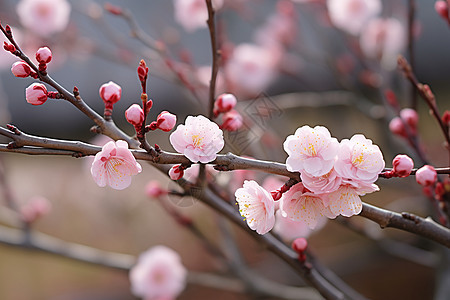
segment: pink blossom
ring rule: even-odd
[[[236,97],[233,94],[225,93],[218,96],[214,103],[214,112],[216,116],[220,113],[224,113],[228,112],[233,109],[236,105],[237,101]]]
[[[27,28],[44,37],[48,37],[53,34],[63,31],[67,26],[69,21],[71,6],[66,0],[21,0],[18,4],[16,10],[22,25]]]
[[[291,135],[287,137],[283,145],[284,149],[287,153],[288,157],[286,161],[287,169],[293,172],[305,172],[312,176],[321,176],[330,172],[333,167],[339,146],[339,144],[336,138],[332,138],[327,128],[320,126],[312,128],[306,125],[297,129],[294,135]]]
[[[292,221],[301,222],[307,225],[310,229],[314,229],[317,225],[321,217],[333,217],[333,216],[327,207],[325,202],[326,200],[323,195],[318,195],[305,191],[303,184],[299,183],[294,186],[282,196],[280,206],[281,213],[286,217],[290,218]]]
[[[173,180],[177,180],[181,179],[184,175],[184,169],[180,166],[182,165],[175,165],[171,167],[168,173],[169,177]]]
[[[108,81],[110,82],[104,84],[100,87],[99,92],[100,96],[105,103],[105,105],[112,105],[120,100],[122,91],[121,87],[117,84],[111,81]]]
[[[236,190],[235,194],[241,215],[246,218],[247,223],[250,228],[260,234],[265,234],[273,228],[275,221],[274,202],[272,196],[256,182],[252,180],[250,181],[245,180],[243,186],[243,187]]]
[[[405,123],[409,125],[412,131],[413,129],[414,133],[417,129],[418,122],[419,120],[419,116],[416,110],[409,108],[405,108],[400,111],[400,116],[405,122]]]
[[[175,127],[177,119],[176,115],[172,114],[171,113],[167,111],[163,111],[158,115],[156,123],[157,123],[157,128],[167,132],[172,130]]]
[[[136,127],[142,126],[142,123],[144,119],[144,113],[141,107],[137,104],[133,104],[125,111],[125,115],[126,119],[128,122]]]
[[[386,19],[374,19],[370,21],[361,34],[360,41],[360,45],[363,52],[368,58],[379,59],[382,65],[387,69],[392,69],[396,67],[397,63],[397,57],[403,50],[406,45],[406,32],[402,24],[399,20],[392,18],[388,18]]]
[[[358,35],[370,19],[374,17],[380,13],[382,9],[382,4],[380,0],[327,0],[327,6],[330,19],[334,26],[353,35]]]
[[[399,117],[395,117],[390,121],[389,126],[389,130],[393,133],[400,136],[405,137],[407,137],[407,134],[403,123],[401,118]]]
[[[182,292],[186,285],[187,269],[182,265],[180,255],[168,247],[162,246],[155,246],[140,255],[136,265],[131,269],[129,274],[131,283],[131,290],[134,295],[147,300],[156,299],[174,299]]]
[[[41,217],[44,216],[50,212],[52,207],[50,202],[47,198],[40,196],[33,196],[28,202],[28,203],[21,207],[20,212],[25,222],[31,223],[35,221]]]
[[[131,183],[131,176],[140,173],[142,170],[141,166],[135,159],[128,147],[128,143],[122,140],[115,141],[110,141],[103,146],[101,151],[96,154],[91,167],[91,173],[94,180],[101,188],[108,185],[114,189],[121,190],[127,188]]]
[[[331,171],[324,175],[316,177],[312,176],[305,172],[301,173],[301,179],[304,186],[309,190],[314,193],[320,194],[329,193],[334,191],[338,189],[342,182],[342,179],[333,168]]]
[[[38,49],[35,56],[38,63],[42,64],[46,64],[50,62],[52,58],[52,54],[51,50],[47,47],[42,47]]]
[[[11,70],[12,74],[17,77],[25,78],[29,76],[32,72],[32,71],[29,65],[26,63],[22,61],[17,61],[12,65]]]
[[[182,124],[178,125],[177,129],[170,135],[170,142],[176,151],[185,155],[190,160],[195,163],[200,161],[202,163],[207,163],[212,161],[216,158],[217,154],[224,146],[223,132],[220,130],[218,125],[203,116],[200,115],[195,117],[189,115],[186,119],[185,125]]]
[[[329,203],[329,209],[334,217],[340,215],[348,217],[359,214],[362,209],[362,202],[360,197],[368,193],[374,192],[379,190],[378,186],[374,184],[367,184],[359,182],[357,183],[349,181],[344,181],[344,184],[339,187],[339,189],[331,193],[327,194]]]
[[[176,22],[183,26],[184,29],[189,32],[192,32],[200,28],[206,28],[207,26],[208,13],[206,3],[204,0],[174,0],[174,4],[175,18]],[[217,10],[221,8],[223,4],[223,0],[212,0],[214,10]]]
[[[33,83],[25,90],[26,94],[26,101],[31,104],[34,105],[41,105],[46,102],[48,98],[47,94],[48,94],[47,90],[45,86],[45,85],[38,83]]]
[[[153,198],[157,198],[163,195],[167,194],[167,190],[163,189],[160,182],[156,180],[150,180],[145,187],[145,193],[148,197]]]
[[[273,81],[277,74],[276,68],[280,60],[281,51],[279,52],[275,49],[262,47],[254,44],[241,44],[235,47],[225,68],[227,78],[231,85],[241,91],[249,93],[257,93],[264,89]]]
[[[396,176],[401,177],[405,177],[409,176],[414,166],[414,162],[413,161],[409,156],[405,155],[397,155],[393,160],[393,171]]]
[[[382,153],[377,145],[373,145],[371,139],[366,139],[364,135],[360,134],[355,134],[350,140],[346,139],[341,141],[337,157],[337,160],[334,167],[339,176],[357,181],[362,181],[366,183],[372,183],[377,180],[379,173],[384,169],[385,165]]]
[[[434,185],[437,180],[437,173],[434,167],[430,165],[426,165],[417,170],[416,174],[416,182],[423,186],[430,186]]]
[[[242,127],[243,123],[243,118],[241,114],[237,111],[235,110],[231,110],[223,115],[222,119],[223,121],[222,125],[220,127],[221,129],[229,131],[236,131]]]

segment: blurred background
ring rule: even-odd
[[[417,167],[423,165],[405,141],[389,132],[389,122],[395,115],[383,96],[386,89],[394,90],[402,108],[412,106],[410,87],[394,65],[381,55],[370,57],[360,48],[360,38],[334,27],[328,16],[325,1],[225,0],[218,13],[218,35],[222,46],[223,62],[218,81],[218,92],[233,92],[239,99],[238,110],[245,120],[243,128],[236,133],[226,133],[227,151],[258,158],[282,162],[287,158],[280,144],[301,125],[324,125],[339,140],[361,132],[382,148],[387,168],[396,154],[405,152],[413,157]],[[140,101],[140,85],[135,71],[143,57],[150,68],[148,92],[154,104],[149,117],[151,122],[164,109],[176,114],[181,124],[187,115],[205,114],[211,56],[208,28],[189,29],[176,19],[174,1],[108,1],[113,4],[128,9],[139,26],[153,39],[166,47],[164,53],[130,36],[130,28],[124,18],[110,14],[102,8],[106,1],[70,1],[70,20],[64,30],[43,37],[24,24],[17,12],[18,1],[1,0],[0,5],[0,21],[16,28],[13,32],[25,52],[31,57],[40,46],[49,46],[54,54],[48,73],[70,91],[77,86],[86,103],[101,113],[104,107],[97,89],[111,79],[122,87],[122,98],[114,107],[113,118],[117,125],[130,135],[134,134],[132,126],[125,121],[124,112],[130,105]],[[29,156],[2,153],[0,157],[5,180],[1,190],[8,190],[21,205],[37,194],[46,198],[53,204],[50,213],[33,224],[33,229],[61,239],[110,251],[138,255],[152,246],[163,244],[180,253],[183,263],[190,271],[217,272],[216,264],[192,234],[176,223],[155,200],[145,196],[145,185],[151,180],[158,180],[164,188],[176,189],[175,185],[148,164],[143,164],[143,173],[133,179],[132,186],[123,191],[98,187],[90,177],[90,158]],[[433,243],[396,230],[380,230],[377,225],[353,216],[350,224],[369,234],[371,240],[351,230],[345,222],[331,221],[309,238],[310,249],[326,265],[362,294],[372,299],[430,299],[442,293],[448,267],[447,251]],[[49,255],[0,245],[0,299],[132,299],[128,275],[124,272],[88,265]],[[9,70],[15,59],[7,53],[0,53],[0,126],[11,123],[28,134],[103,144],[89,130],[93,123],[68,103],[60,100],[50,100],[40,107],[26,103],[24,90],[34,80],[15,78]],[[382,17],[394,17],[403,24],[403,42],[400,52],[408,57],[407,34],[408,2],[416,3],[416,21],[414,25],[414,70],[420,81],[429,84],[435,93],[441,113],[449,108],[450,60],[446,59],[450,43],[450,29],[434,10],[434,1],[383,1]],[[433,205],[423,196],[414,178],[378,180],[381,191],[364,197],[363,201],[400,212],[407,211],[423,216],[434,215]],[[286,265],[254,242],[244,233],[232,226],[233,235],[251,268],[278,282],[295,285],[301,281]],[[435,166],[448,165],[441,132],[428,113],[426,105],[419,99],[417,107],[420,116],[419,131],[424,150]],[[182,202],[168,198],[162,199],[192,219],[212,240],[219,242],[218,215],[200,202]],[[250,295],[226,292],[196,285],[189,285],[178,299],[254,299]],[[147,136],[150,142],[172,152],[167,133],[153,132]],[[418,255],[397,245],[396,239],[423,251]],[[227,187],[232,178],[226,175],[217,182]],[[256,174],[259,181],[264,179],[263,174]]]

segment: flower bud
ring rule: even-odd
[[[446,110],[443,115],[442,118],[442,122],[443,120],[444,124],[448,126],[449,124],[450,126],[450,111],[448,110]]]
[[[31,198],[29,202],[20,209],[20,212],[24,221],[30,223],[34,222],[35,221],[39,218],[49,213],[51,209],[51,204],[48,199],[39,196],[35,196]]]
[[[163,195],[167,194],[167,191],[161,188],[160,182],[155,180],[153,180],[149,182],[148,183],[145,187],[145,192],[148,197],[153,198],[157,198]]]
[[[447,22],[449,22],[449,9],[448,5],[446,1],[436,1],[434,7],[436,12]]]
[[[115,83],[111,81],[108,81],[110,82],[104,84],[100,87],[99,92],[100,96],[105,103],[105,106],[111,106],[112,109],[112,104],[113,104],[119,101],[121,97],[121,93],[122,91],[120,86]]]
[[[184,170],[181,167],[181,165],[174,165],[169,171],[168,173],[170,178],[173,180],[177,180],[182,178],[184,174]]]
[[[237,101],[236,97],[232,94],[226,93],[219,95],[214,104],[214,113],[216,116],[220,113],[224,113],[228,112],[236,106]]]
[[[308,244],[306,239],[304,238],[296,238],[292,243],[292,245],[291,246],[294,251],[298,253],[298,258],[300,262],[304,262],[306,260],[306,256],[304,252],[305,252]]]
[[[400,117],[395,117],[390,121],[389,126],[389,128],[391,132],[395,134],[400,136],[405,137],[407,136],[406,131],[403,124],[402,119],[401,121]]]
[[[416,111],[416,110],[409,108],[405,108],[400,111],[400,117],[414,130],[416,130],[418,122],[419,117]]]
[[[36,60],[37,60],[39,64],[46,64],[50,62],[52,58],[52,54],[51,50],[47,47],[42,47],[38,49],[36,53]]]
[[[133,104],[125,111],[125,115],[126,119],[128,122],[136,127],[141,126],[144,119],[144,113],[140,106],[137,104]]]
[[[243,123],[243,117],[235,110],[231,110],[223,115],[223,123],[220,127],[221,129],[231,131],[235,131],[242,127]]]
[[[28,77],[31,73],[32,71],[29,65],[22,61],[18,61],[13,64],[11,68],[11,71],[14,76],[24,78]]]
[[[405,155],[397,155],[393,160],[393,171],[396,176],[401,177],[405,177],[409,176],[414,166],[414,162],[413,161],[409,156]]]
[[[160,113],[157,118],[157,128],[167,132],[173,129],[176,124],[177,119],[176,116],[176,115],[169,113],[171,112],[164,111]]]
[[[34,105],[41,105],[48,99],[47,92],[45,85],[38,83],[33,83],[27,88],[26,89],[26,101],[31,104]]]
[[[430,186],[434,184],[436,182],[437,178],[437,173],[433,166],[427,165],[425,165],[416,172],[416,182],[424,186]]]

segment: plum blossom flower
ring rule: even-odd
[[[311,176],[321,176],[330,172],[333,167],[339,146],[339,144],[336,138],[332,138],[328,129],[322,126],[317,126],[313,128],[306,125],[297,129],[294,135],[291,135],[287,137],[283,145],[284,149],[287,153],[288,157],[286,161],[287,169],[293,172],[298,171],[307,173]]]
[[[162,246],[155,246],[140,255],[136,265],[130,271],[129,277],[131,284],[131,290],[134,295],[147,300],[156,299],[174,299],[182,292],[186,285],[187,269],[182,265],[180,255],[168,247]]]
[[[200,28],[206,28],[207,26],[208,13],[207,6],[204,0],[174,0],[174,4],[175,18],[176,22],[183,26],[184,29],[189,32],[192,32]],[[223,0],[213,0],[212,3],[215,10],[220,9],[223,5]]]
[[[41,105],[47,101],[48,97],[48,93],[46,88],[45,85],[38,83],[33,83],[25,90],[26,96],[26,101],[31,104],[34,105]]]
[[[380,0],[327,0],[327,6],[330,19],[334,26],[353,35],[358,35],[370,19],[374,17],[380,13],[382,8],[382,4]]]
[[[235,47],[225,68],[227,78],[232,86],[247,93],[257,93],[266,88],[274,79],[277,74],[276,68],[281,58],[281,52],[279,52],[274,48],[266,48],[253,44],[244,43]]]
[[[397,63],[397,56],[402,52],[406,45],[406,32],[402,24],[399,20],[392,18],[383,19],[379,18],[370,21],[361,34],[360,41],[360,45],[363,52],[368,58],[379,59],[383,67],[387,69],[392,69],[396,67]]]
[[[122,140],[115,141],[110,141],[103,146],[101,151],[96,154],[91,167],[91,173],[94,180],[101,188],[108,185],[114,189],[121,190],[127,188],[131,183],[131,176],[140,173],[142,170],[141,166],[135,159],[128,147],[128,143]]]
[[[362,209],[362,202],[359,196],[362,196],[368,193],[374,192],[379,190],[378,186],[374,184],[357,183],[349,181],[344,181],[344,184],[341,185],[338,190],[328,194],[327,193],[329,209],[334,217],[340,215],[348,217],[359,214]]]
[[[246,218],[247,223],[250,228],[260,234],[265,234],[273,228],[275,221],[274,202],[272,196],[256,182],[252,180],[249,181],[245,180],[243,186],[243,187],[236,190],[235,194],[241,215]]]
[[[189,115],[186,119],[185,125],[182,124],[178,125],[177,129],[170,135],[170,142],[176,151],[185,155],[190,160],[195,163],[199,162],[203,163],[207,163],[212,161],[216,158],[217,154],[224,146],[223,132],[220,130],[218,125],[203,116],[200,115],[195,117]]]
[[[437,173],[434,167],[430,165],[426,165],[417,170],[416,174],[416,181],[423,186],[429,186],[434,185],[437,179]]]
[[[361,134],[355,134],[350,140],[346,139],[341,141],[336,162],[334,167],[339,176],[348,179],[365,182],[366,183],[373,183],[377,178],[379,173],[384,169],[385,165],[382,153],[377,145],[373,145],[371,140],[366,138]]]
[[[69,3],[65,0],[21,0],[18,4],[16,10],[20,21],[24,27],[33,31],[39,35],[44,37],[48,37],[53,34],[63,31],[68,26],[71,8]]]
[[[301,237],[308,238],[311,234],[313,232],[306,223],[302,222],[292,221],[288,216],[283,216],[281,210],[277,210],[275,214],[275,219],[276,217],[275,224],[273,230],[276,233],[281,236],[281,238],[287,241],[291,241],[297,238]],[[321,229],[326,224],[327,218],[325,217],[319,217],[318,223],[316,225],[314,231]]]
[[[320,219],[325,216],[330,218],[334,217],[328,209],[323,195],[319,195],[306,191],[302,183],[298,183],[283,195],[281,199],[280,208],[282,215],[289,218],[293,221],[302,222],[307,225],[310,229],[314,229],[317,225]]]
[[[324,175],[316,177],[312,176],[305,172],[301,173],[301,179],[304,186],[309,190],[314,193],[321,194],[333,192],[339,188],[342,182],[342,179],[333,168],[331,171]]]

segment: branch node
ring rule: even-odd
[[[401,212],[403,213],[401,214],[403,218],[414,222],[415,224],[419,224],[421,221],[419,217],[413,214],[405,212]]]
[[[15,126],[11,124],[7,124],[6,126],[8,130],[10,130],[12,132],[16,135],[20,135],[21,133],[19,129]]]

